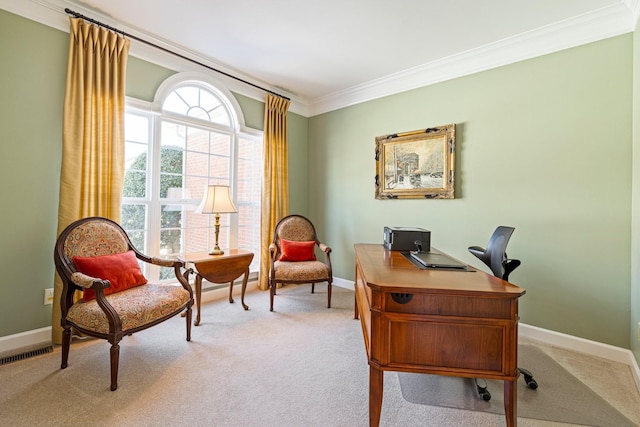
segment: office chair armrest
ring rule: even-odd
[[[485,254],[485,250],[486,249],[479,246],[470,246],[468,249],[469,252],[478,257]]]
[[[503,261],[504,273],[503,279],[507,281],[508,281],[509,274],[514,271],[517,267],[521,265],[521,261],[517,259],[506,259]]]

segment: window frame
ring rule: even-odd
[[[207,76],[196,73],[179,73],[164,80],[157,89],[153,103],[132,97],[126,97],[125,115],[132,114],[148,118],[147,170],[145,190],[145,197],[123,197],[122,204],[138,204],[146,206],[146,211],[144,229],[145,253],[160,256],[161,206],[167,202],[160,194],[161,129],[164,122],[195,127],[201,127],[206,131],[212,131],[229,136],[231,145],[229,154],[230,158],[229,182],[234,202],[238,201],[238,180],[239,144],[243,139],[262,143],[263,130],[245,127],[242,111],[233,94],[218,82]],[[229,116],[230,126],[162,110],[164,99],[177,89],[186,86],[195,86],[215,94],[221,101]],[[229,247],[238,247],[238,236],[241,229],[239,215],[229,215]],[[260,250],[252,250],[254,257],[250,272],[250,280],[257,277],[260,264]],[[144,272],[151,281],[158,281],[160,276],[160,268],[152,266]],[[209,220],[209,234],[213,236],[213,215]],[[190,204],[199,203],[195,198]],[[258,249],[260,243],[258,238],[257,245]]]

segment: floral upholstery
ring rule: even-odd
[[[278,237],[283,239],[297,241],[304,241],[315,240],[315,231],[309,221],[299,216],[291,216],[284,219],[280,224],[280,231]]]
[[[64,244],[64,255],[68,260],[72,260],[74,256],[79,256],[84,257],[116,254],[125,252],[129,249],[126,237],[116,228],[108,222],[98,221],[92,221],[80,225],[74,228],[72,232],[66,238]]]
[[[275,261],[275,278],[276,282],[283,281],[297,281],[301,282],[308,281],[316,281],[320,278],[329,279],[329,271],[327,266],[324,262],[318,261],[283,262],[279,261]]]
[[[188,303],[190,299],[190,293],[180,286],[147,284],[105,296],[107,300],[113,307],[120,317],[123,332],[146,325],[177,311]],[[69,309],[67,319],[79,327],[92,331],[105,334],[109,332],[109,324],[106,316],[95,300],[87,302],[78,302]]]

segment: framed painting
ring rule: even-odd
[[[451,199],[455,198],[454,183],[455,147],[455,124],[450,124],[443,126],[381,136],[375,138],[375,156],[376,164],[375,187],[375,199],[414,199],[418,198]]]

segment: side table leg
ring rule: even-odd
[[[197,309],[196,318],[194,324],[195,326],[199,326],[200,322],[201,297],[202,287],[202,277],[200,274],[196,274],[195,283],[196,292],[195,293],[196,305]]]
[[[232,295],[234,283],[233,279],[230,283],[229,288],[229,298],[228,296],[229,303],[234,303],[234,300]]]
[[[243,307],[245,311],[249,309],[249,307],[245,304],[244,300],[246,288],[248,280],[249,274],[249,269],[248,267],[246,271],[245,271],[242,285],[241,294],[241,302]]]

